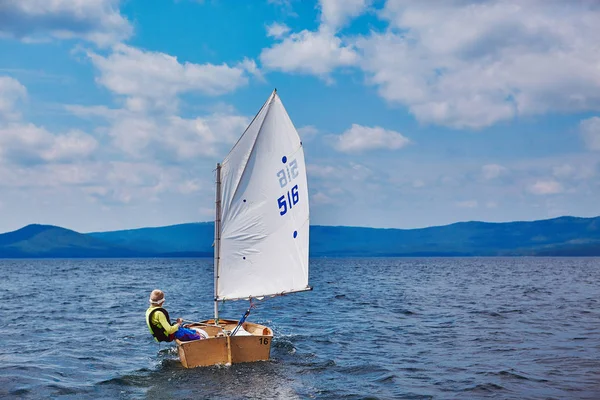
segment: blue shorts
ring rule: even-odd
[[[175,338],[180,340],[181,341],[185,341],[198,340],[202,338],[202,337],[197,331],[187,328],[183,327],[179,327],[179,328],[175,333]]]

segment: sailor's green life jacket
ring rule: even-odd
[[[150,332],[157,342],[171,342],[174,338],[174,333],[178,330],[178,325],[171,325],[169,314],[163,307],[151,307],[146,310],[146,321]]]

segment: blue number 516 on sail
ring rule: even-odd
[[[297,204],[299,200],[298,185],[292,187],[291,191],[286,191],[288,192],[277,199],[280,212],[282,216],[286,214],[288,210],[293,208],[293,206]]]

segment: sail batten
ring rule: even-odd
[[[221,168],[221,194],[219,267],[215,290],[215,299],[239,299],[308,290],[308,257],[309,211],[307,181],[303,148],[298,134],[275,90],[222,163]]]

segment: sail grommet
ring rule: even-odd
[[[296,238],[298,234],[297,231],[295,231],[294,230],[293,235],[294,240]]]
[[[288,157],[284,156],[282,158],[282,163],[286,164],[285,163],[287,162],[287,158]]]

